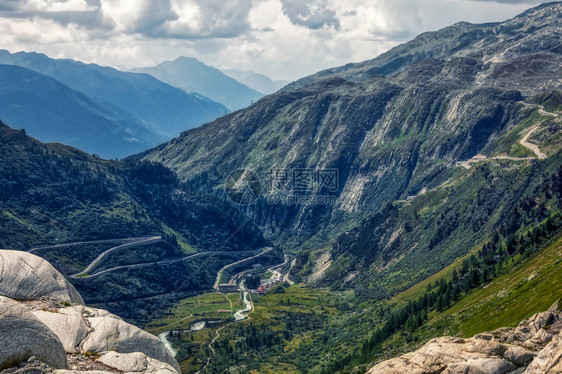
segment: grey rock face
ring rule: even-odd
[[[410,373],[487,374],[521,373],[530,374],[547,374],[562,373],[562,338],[560,334],[562,329],[561,313],[558,312],[558,303],[555,303],[547,312],[537,313],[521,322],[516,328],[503,328],[468,339],[445,337],[433,339],[416,351],[380,363],[369,370],[367,374],[406,374]]]
[[[37,256],[26,252],[7,250],[0,250],[0,295],[15,299],[31,300],[46,297],[60,301],[78,304],[84,304],[83,299],[71,284],[47,261]]]
[[[153,359],[166,363],[170,365],[180,372],[179,366],[177,362],[171,355],[162,342],[156,337],[138,328],[123,321],[119,318],[111,314],[104,316],[96,316],[94,311],[93,316],[87,318],[88,322],[93,330],[82,343],[82,350],[100,352],[113,350],[122,353],[127,353],[140,352]],[[93,308],[86,308],[88,312]]]
[[[160,361],[154,360],[139,352],[125,354],[114,352],[107,352],[100,357],[98,361],[115,368],[124,372],[135,372],[159,374],[172,374],[176,373],[176,369],[171,366]]]
[[[48,366],[44,363],[38,360],[34,357],[32,357],[25,362],[23,362],[16,366],[2,371],[2,374],[49,374],[53,372],[53,369]]]
[[[417,351],[380,363],[370,370],[369,374],[389,373],[393,374],[442,372],[451,374],[456,373],[490,373],[503,374],[518,368],[512,363],[505,357],[505,352],[510,352],[511,346],[488,340],[478,339],[463,339],[448,337],[441,337],[430,341]]]
[[[85,352],[95,352],[103,354],[114,350],[115,355],[109,355],[107,359],[110,364],[94,363],[102,367],[102,372],[106,367],[117,372],[121,366],[126,372],[180,373],[180,368],[177,362],[158,338],[124,321],[119,317],[104,310],[78,305],[61,308],[60,301],[83,304],[82,298],[60,273],[46,261],[41,258],[26,252],[0,250],[0,294],[11,297],[0,296],[0,369],[14,367],[15,372],[43,373],[43,369],[33,364],[22,364],[32,356],[52,369],[68,369],[67,353],[86,358]],[[72,366],[72,372],[83,372],[82,368]],[[29,300],[20,303],[11,298]]]
[[[24,306],[6,297],[0,297],[0,369],[9,368],[29,359],[32,355],[52,368],[63,369],[67,368],[67,363],[65,351],[63,345],[54,333],[31,314],[30,310]]]
[[[535,359],[526,369],[525,374],[559,373],[562,373],[562,339],[559,333],[545,348],[540,351]]]
[[[67,353],[79,353],[81,343],[91,331],[89,326],[83,316],[81,311],[81,307],[60,308],[56,313],[42,310],[35,311],[34,314],[37,318],[51,329],[60,339]]]
[[[104,310],[81,306],[73,306],[59,309],[55,312],[40,310],[34,312],[35,316],[52,329],[64,345],[67,352],[72,353],[100,352],[113,351],[123,354],[138,352],[142,354],[152,361],[160,361],[180,373],[179,364],[171,355],[162,342],[156,337],[124,321],[119,317]]]

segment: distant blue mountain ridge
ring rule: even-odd
[[[71,145],[90,153],[94,153],[106,158],[119,158],[159,144],[168,138],[155,133],[125,113],[100,105],[85,95],[67,86],[52,78],[23,67],[11,65],[0,65],[0,120],[17,129],[25,129],[27,133],[45,142],[56,142]]]
[[[250,105],[264,96],[264,94],[255,90],[227,75],[218,69],[207,65],[193,57],[186,57],[182,56],[172,61],[166,61],[154,67],[138,68],[130,70],[133,72],[149,74],[166,83],[190,91],[194,91],[223,104],[232,111],[244,108]]]
[[[6,86],[0,86],[4,93],[11,91],[14,96],[1,105],[0,119],[14,127],[27,129],[31,135],[43,141],[61,141],[73,146],[82,146],[75,140],[84,135],[84,130],[90,125],[84,118],[93,119],[91,116],[69,118],[68,114],[75,113],[78,103],[84,104],[82,108],[98,114],[91,130],[101,140],[125,130],[121,143],[114,139],[118,145],[114,149],[104,146],[95,146],[96,140],[91,140],[83,150],[95,152],[105,157],[122,157],[134,152],[138,152],[175,136],[184,131],[215,119],[229,112],[225,106],[197,93],[188,93],[176,87],[171,86],[147,74],[124,72],[112,68],[70,60],[52,59],[43,54],[22,52],[12,54],[5,50],[0,50],[0,64],[19,66],[43,75],[42,78],[20,70],[3,68],[1,80]],[[54,121],[54,108],[48,108],[37,101],[39,97],[46,102],[54,104],[58,111],[64,110],[64,114],[60,114],[61,122]],[[63,95],[55,95],[57,101],[43,96],[56,85],[58,93],[67,92]],[[25,81],[14,81],[16,76],[22,79],[24,75],[33,76],[31,86]],[[100,127],[99,117],[114,123],[110,130],[109,124]],[[29,98],[36,106],[24,103],[23,97]],[[50,119],[42,123],[34,122],[41,118]],[[44,90],[39,84],[47,84]],[[107,132],[99,133],[102,128]],[[22,108],[28,108],[28,114]],[[72,95],[67,90],[74,91]],[[36,132],[40,127],[42,132]],[[68,104],[65,100],[72,100]]]

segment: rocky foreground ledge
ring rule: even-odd
[[[380,363],[369,370],[368,374],[427,374],[431,373],[454,374],[513,374],[517,373],[534,374],[562,374],[562,315],[557,301],[546,312],[538,313],[523,321],[515,328],[503,328],[487,333],[479,334],[472,338],[466,339],[451,337],[442,337],[433,339],[416,351]]]
[[[27,252],[0,250],[0,370],[2,374],[47,373],[65,374],[74,373],[134,373],[179,374],[180,370],[177,362],[158,338],[124,321],[119,317],[104,310],[87,307],[78,292],[53,266],[43,259]]]

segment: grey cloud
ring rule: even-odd
[[[87,29],[98,29],[103,31],[107,31],[113,29],[115,25],[112,21],[104,18],[101,9],[100,0],[87,0],[87,4],[95,8],[82,11],[60,11],[56,12],[40,10],[33,7],[33,4],[28,1],[14,0],[0,0],[0,17],[5,18],[38,18],[51,20],[63,26],[74,24]]]
[[[303,26],[312,29],[318,29],[325,26],[332,27],[338,31],[340,27],[340,23],[333,9],[328,9],[326,0],[303,1],[301,0],[281,0],[283,12],[290,20],[293,24]]]
[[[0,12],[4,12],[7,11],[11,12],[16,11],[20,8],[21,4],[22,3],[18,0],[1,0],[0,3]]]
[[[197,6],[199,19],[195,25],[182,20],[182,15],[174,11],[173,0],[163,0],[155,1],[149,0],[147,1],[138,1],[137,11],[138,15],[132,24],[127,25],[126,33],[142,35],[146,37],[155,39],[164,38],[191,39],[234,38],[250,32],[251,28],[248,17],[252,6],[252,0],[233,0],[226,2],[222,0],[194,0]],[[54,12],[37,9],[30,0],[0,0],[0,18],[38,18],[52,20],[64,26],[75,24],[82,28],[92,30],[93,36],[109,32],[116,28],[116,23],[104,9],[103,2],[99,0],[85,0],[92,9],[81,11],[64,11]]]
[[[538,0],[471,0],[469,1],[486,2],[491,2],[507,4],[536,4],[545,2],[546,1]]]
[[[80,11],[43,12],[38,12],[34,15],[46,19],[50,19],[64,26],[71,24],[75,24],[86,29],[98,29],[104,31],[112,30],[115,26],[114,22],[103,17],[103,15],[99,9],[98,10]]]
[[[101,7],[101,0],[85,0],[88,5],[93,6],[97,8]]]
[[[131,31],[151,37],[157,37],[164,33],[165,33],[165,24],[170,21],[178,20],[179,16],[173,9],[170,0],[161,0],[159,1],[147,1],[142,4],[139,17],[133,26]]]
[[[251,26],[249,22],[249,13],[253,5],[251,0],[232,0],[228,1],[220,0],[196,0],[199,12],[198,13],[200,18],[197,26],[182,23],[181,19],[175,23],[168,23],[163,31],[163,37],[172,37],[186,39],[233,38],[243,35],[251,30]]]

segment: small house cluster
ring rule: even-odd
[[[282,281],[280,278],[276,277],[272,277],[271,279],[263,281],[260,285],[257,290],[253,290],[250,292],[254,293],[259,294],[261,295],[266,293],[268,289]]]

